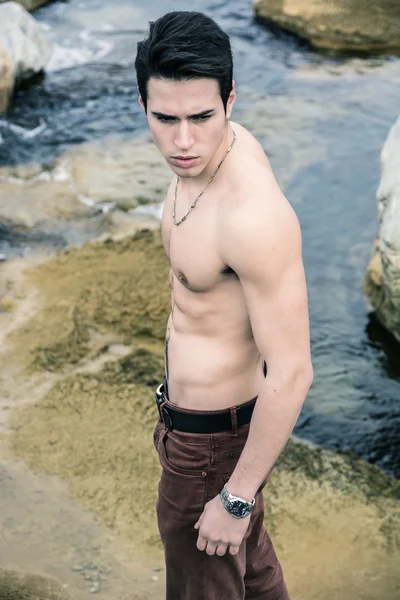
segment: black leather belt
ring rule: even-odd
[[[186,432],[195,433],[214,433],[232,430],[231,410],[227,409],[206,412],[181,409],[171,406],[165,393],[165,383],[161,383],[158,387],[155,393],[160,419],[169,430],[175,429]],[[249,423],[253,412],[257,397],[236,408],[237,420],[237,427]]]

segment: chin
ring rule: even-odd
[[[201,172],[197,172],[194,170],[186,169],[184,172],[180,173],[177,172],[176,174],[182,179],[189,178],[193,178],[198,176]]]
[[[174,164],[169,163],[169,165],[172,171],[178,176],[183,179],[186,178],[193,178],[198,176],[203,172],[205,167],[203,166],[196,165],[191,168],[180,168]]]

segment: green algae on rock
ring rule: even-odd
[[[23,336],[26,346],[31,348],[34,367],[51,371],[65,370],[66,365],[76,364],[87,355],[93,356],[112,341],[131,344],[133,340],[151,340],[164,341],[170,298],[168,278],[169,265],[162,246],[160,231],[141,230],[134,235],[119,241],[109,239],[104,242],[93,242],[81,248],[59,253],[54,258],[31,271],[26,277],[40,290],[43,300],[43,307],[39,314],[26,324],[23,331],[15,332],[13,337]]]
[[[262,21],[276,25],[309,41],[317,48],[340,52],[353,51],[375,53],[400,53],[400,3],[396,0],[377,0],[373,2],[362,0],[256,0],[254,8],[256,16]]]
[[[400,532],[399,500],[383,498],[367,499],[376,495],[370,482],[367,494],[359,492],[357,481],[352,481],[351,469],[339,485],[335,483],[337,467],[341,468],[340,461],[332,452],[323,451],[327,467],[331,461],[331,475],[325,480],[326,468],[319,479],[310,479],[299,469],[287,471],[283,468],[277,468],[265,491],[265,521],[271,532],[279,557],[284,565],[289,589],[294,597],[303,597],[309,599],[339,600],[345,598],[372,600],[379,598],[397,600],[400,583],[400,575],[398,571]],[[294,448],[289,443],[287,450],[290,454]],[[313,451],[306,460],[313,461]]]
[[[68,481],[70,492],[108,526],[138,542],[152,545],[159,544],[154,516],[154,509],[156,498],[156,485],[159,469],[152,444],[151,431],[157,421],[157,411],[154,398],[154,391],[146,385],[119,382],[115,383],[115,372],[108,371],[111,382],[107,382],[107,374],[95,375],[81,374],[66,378],[55,385],[35,406],[23,409],[14,425],[13,446],[18,455],[25,457],[30,467],[47,473],[59,475]],[[162,378],[162,364],[160,360],[158,371],[151,375]]]
[[[111,383],[116,384],[132,383],[144,385],[149,387],[153,390],[161,381],[164,373],[164,363],[163,356],[160,356],[150,351],[145,348],[141,347],[117,361],[110,361],[106,363],[98,377]]]
[[[393,500],[400,500],[400,481],[387,476],[380,468],[361,460],[353,452],[341,453],[332,453],[312,444],[291,438],[277,462],[277,468],[290,472],[303,473],[308,479],[327,482],[335,488],[345,493],[356,493],[364,495],[366,501],[382,498],[389,498]]]
[[[34,574],[25,574],[10,570],[7,570],[0,567],[0,600],[70,600],[70,597],[62,587],[61,583],[52,578]]]

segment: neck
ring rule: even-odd
[[[219,147],[205,168],[198,176],[192,177],[179,177],[180,186],[189,190],[192,186],[196,188],[205,186],[212,175],[225,155],[233,140],[233,131],[230,122],[228,121],[224,137]]]

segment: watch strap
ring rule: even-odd
[[[238,518],[243,518],[249,515],[253,508],[255,504],[255,498],[250,502],[243,498],[239,497],[229,493],[225,485],[220,493],[220,498],[223,504],[226,509],[233,517]]]

